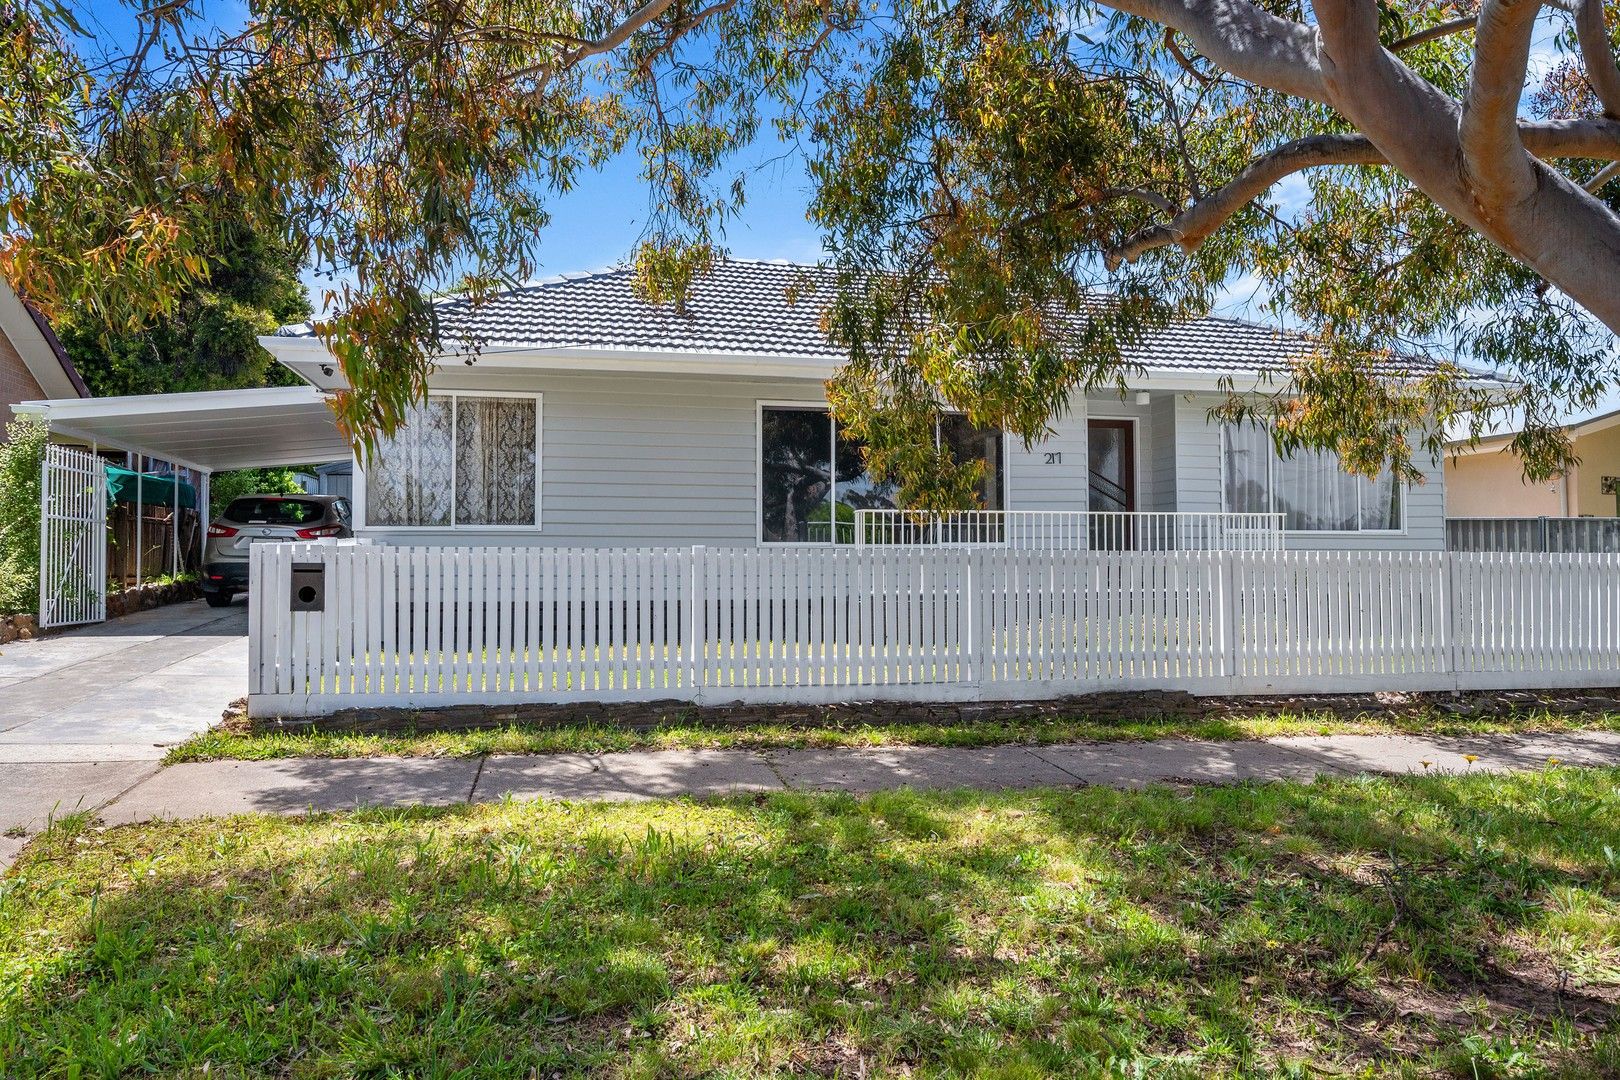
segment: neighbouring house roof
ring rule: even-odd
[[[53,399],[90,397],[90,391],[42,314],[13,290],[4,280],[0,280],[0,330],[12,344],[35,382],[47,396]]]
[[[635,293],[632,270],[622,268],[558,277],[506,291],[477,304],[455,299],[443,301],[438,312],[451,337],[479,342],[484,356],[503,350],[609,354],[629,352],[719,357],[789,358],[837,363],[844,357],[828,340],[821,321],[823,288],[832,285],[829,270],[795,263],[732,259],[721,262],[695,282],[683,309],[649,303]],[[1294,361],[1311,353],[1314,341],[1305,335],[1240,320],[1207,317],[1168,326],[1126,352],[1126,362],[1152,371],[1250,375],[1286,372]],[[1405,376],[1438,369],[1440,361],[1401,356],[1387,365],[1392,375]],[[313,338],[310,326],[285,327],[278,338]]]
[[[1449,440],[1446,446],[1460,453],[1470,453],[1504,449],[1520,432],[1519,428],[1495,432],[1480,437],[1476,442],[1463,437]],[[1572,440],[1620,425],[1620,408],[1581,420],[1569,422],[1563,425],[1566,435]]]

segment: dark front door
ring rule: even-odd
[[[1093,419],[1088,421],[1089,489],[1089,510],[1111,512],[1093,517],[1089,523],[1090,545],[1093,550],[1129,550],[1136,546],[1134,519],[1114,515],[1135,510],[1136,501],[1134,423],[1124,420]]]
[[[1093,511],[1134,511],[1136,502],[1134,424],[1127,420],[1092,419],[1088,421],[1089,474],[1089,508]]]

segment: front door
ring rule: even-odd
[[[1093,419],[1088,421],[1088,473],[1089,509],[1094,512],[1089,524],[1091,547],[1095,550],[1128,550],[1135,547],[1134,519],[1117,515],[1134,511],[1136,503],[1134,424],[1127,420]]]
[[[1131,512],[1136,509],[1134,423],[1128,420],[1094,419],[1088,421],[1089,478],[1089,509],[1093,511]]]

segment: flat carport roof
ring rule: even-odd
[[[38,416],[47,421],[54,436],[162,459],[206,473],[233,469],[318,463],[349,459],[350,450],[323,395],[310,386],[23,402],[11,407],[16,414]]]

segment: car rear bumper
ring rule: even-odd
[[[242,591],[248,589],[249,563],[245,562],[211,562],[204,565],[201,586],[204,591],[219,591],[225,589],[233,591]]]

